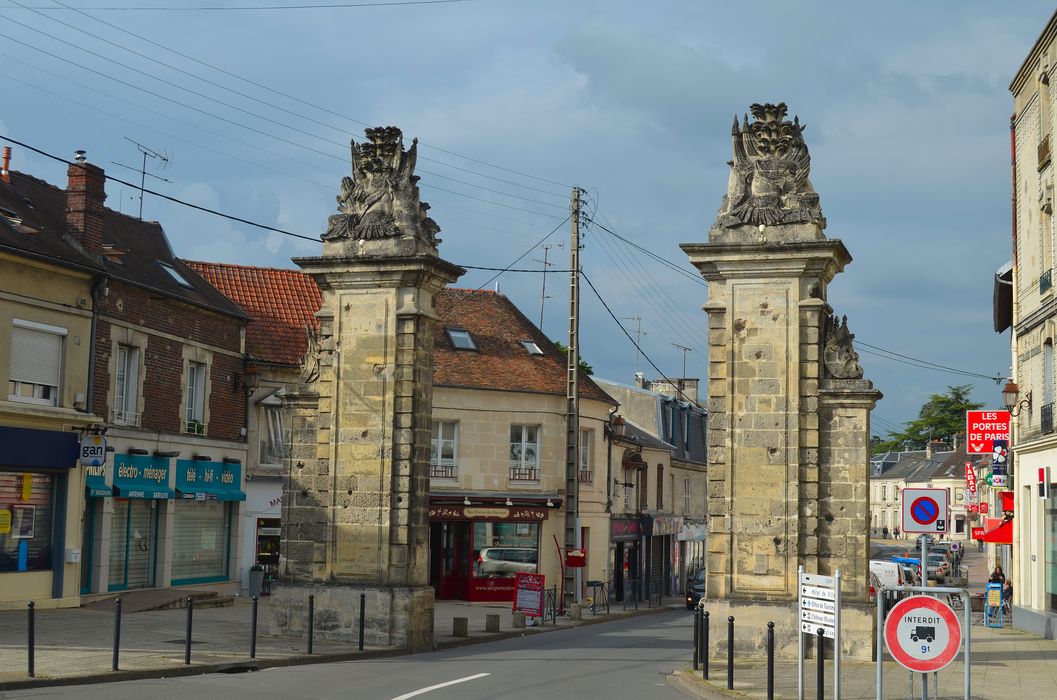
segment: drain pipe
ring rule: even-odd
[[[91,415],[93,411],[94,381],[94,373],[96,358],[96,342],[100,299],[109,295],[109,289],[107,285],[110,279],[109,275],[104,274],[97,278],[91,289],[92,303],[90,331],[90,342],[88,364],[88,374],[86,386],[86,400],[84,412]],[[102,416],[104,423],[107,416]]]

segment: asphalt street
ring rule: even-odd
[[[124,698],[163,700],[171,698],[212,698],[266,700],[282,698],[402,700],[420,696],[427,700],[521,699],[530,700],[569,698],[631,697],[644,700],[686,697],[667,685],[665,676],[687,664],[691,649],[690,616],[683,609],[663,613],[448,650],[395,658],[278,668],[248,673],[211,675],[0,692],[0,698],[66,698],[118,700]]]

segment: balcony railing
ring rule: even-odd
[[[193,435],[204,435],[206,430],[206,424],[197,420],[190,420],[185,422],[185,433]]]
[[[112,409],[112,422],[119,425],[134,426],[139,427],[141,424],[141,414],[136,412],[117,409]]]
[[[589,469],[579,469],[579,482],[582,483],[589,484],[593,483],[593,471]]]
[[[1053,411],[1054,403],[1048,403],[1041,407],[1040,427],[1043,434],[1049,434],[1054,432]]]
[[[1040,142],[1037,149],[1038,161],[1038,169],[1042,169],[1051,159],[1051,153],[1050,136],[1048,133]]]
[[[430,467],[430,478],[456,479],[458,474],[458,467],[454,462],[446,460],[440,463],[435,463],[431,462]]]
[[[1050,269],[1041,274],[1039,280],[1039,293],[1043,294],[1052,288],[1053,284],[1052,279],[1052,269]]]
[[[517,465],[511,465],[509,469],[509,481],[529,481],[534,482],[539,480],[539,468],[531,466],[524,466],[519,464]]]

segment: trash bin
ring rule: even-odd
[[[254,566],[249,571],[249,592],[250,596],[255,596],[260,597],[263,587],[265,575],[265,572],[262,567]]]

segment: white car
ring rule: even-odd
[[[537,549],[528,547],[489,547],[480,550],[477,561],[477,567],[478,575],[486,576],[509,575],[520,572],[529,573],[536,571],[537,563]]]

